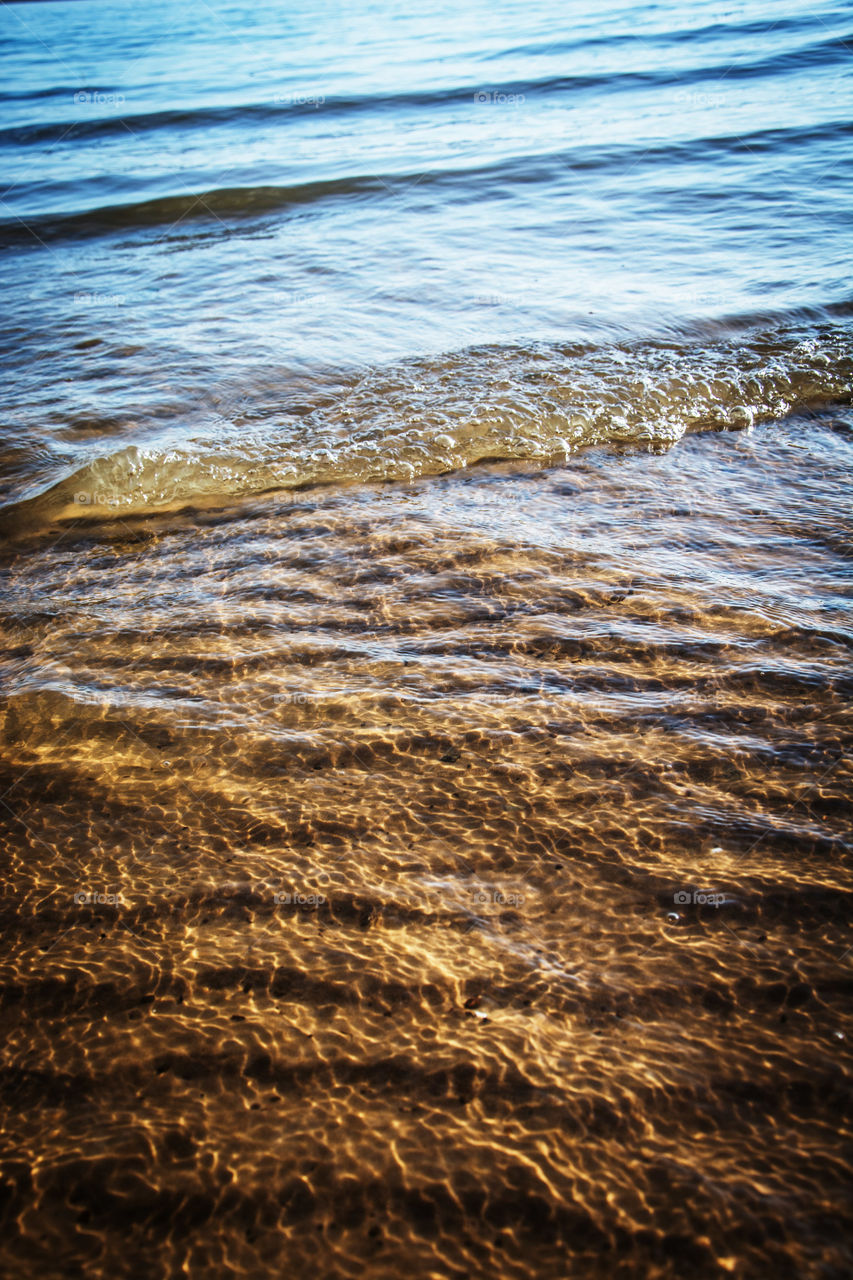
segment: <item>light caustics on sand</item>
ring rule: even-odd
[[[526,1277],[622,1277],[738,1274],[820,1276],[849,1256],[847,1175],[837,1150],[850,1079],[844,1027],[846,921],[849,917],[849,616],[845,588],[850,522],[843,495],[850,411],[835,409],[735,434],[703,433],[658,456],[591,451],[552,471],[458,473],[415,485],[305,492],[291,507],[131,526],[120,520],[54,534],[2,559],[2,815],[11,873],[1,918],[8,951],[0,993],[11,1218],[0,1245],[12,1274],[134,1273],[316,1277],[427,1275]]]

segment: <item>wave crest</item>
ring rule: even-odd
[[[172,430],[168,446],[128,444],[83,465],[35,495],[0,508],[0,526],[11,532],[70,518],[104,518],[162,512],[195,505],[225,504],[271,491],[360,482],[403,482],[490,462],[523,460],[551,466],[592,445],[664,451],[691,431],[741,429],[819,404],[850,401],[853,370],[850,337],[845,326],[825,325],[806,333],[791,328],[708,340],[585,347],[545,346],[480,348],[373,369],[335,390],[319,387],[296,407],[282,389],[278,404],[265,386],[262,407],[252,408],[252,393],[239,392],[240,411],[229,414],[227,395],[219,398],[219,415],[198,429]]]

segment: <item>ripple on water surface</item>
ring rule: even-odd
[[[493,467],[393,489],[350,488],[236,512],[72,526],[8,549],[3,559],[3,820],[12,873],[5,889],[1,1070],[7,1098],[7,1213],[0,1251],[12,1274],[260,1274],[284,1265],[293,1276],[525,1276],[842,1275],[850,1260],[843,1149],[851,1074],[843,1011],[849,992],[849,624],[845,604],[849,515],[840,499],[850,423],[840,410],[741,433],[696,435],[662,456],[587,453],[547,472]]]

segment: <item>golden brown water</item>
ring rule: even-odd
[[[549,473],[489,469],[400,487],[333,490],[236,512],[64,527],[5,551],[2,816],[9,871],[3,904],[2,1071],[5,1147],[0,1262],[14,1276],[555,1277],[844,1277],[851,1273],[850,1100],[849,513],[844,501],[850,417],[827,413],[738,435],[693,436],[664,456],[586,454]]]

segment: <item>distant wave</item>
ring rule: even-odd
[[[288,209],[352,196],[385,196],[416,181],[420,191],[441,187],[456,191],[469,200],[481,199],[491,187],[510,181],[553,183],[572,171],[587,172],[664,163],[694,164],[699,156],[741,154],[804,146],[817,141],[836,141],[853,135],[853,122],[834,121],[827,125],[759,130],[637,148],[637,144],[606,146],[591,144],[536,155],[524,154],[491,164],[375,174],[362,173],[286,185],[251,185],[171,194],[136,202],[120,203],[63,214],[21,215],[0,219],[0,249],[61,239],[80,239],[195,220],[256,218]],[[77,180],[73,187],[78,193],[84,186]]]
[[[689,87],[708,82],[737,82],[814,66],[825,68],[848,62],[853,51],[853,36],[829,38],[744,63],[725,60],[694,67],[661,67],[632,71],[604,71],[503,81],[491,87],[509,95],[523,95],[526,99],[587,92],[616,92],[655,87]],[[121,112],[84,120],[72,114],[54,122],[0,128],[0,148],[59,143],[65,141],[121,137],[130,129],[135,133],[196,129],[235,125],[250,128],[266,122],[287,122],[289,116],[313,111],[312,101],[301,102],[298,93],[291,94],[292,102],[274,100],[276,90],[283,100],[289,96],[270,84],[270,97],[265,101],[148,112]],[[482,84],[479,80],[467,84],[395,93],[346,95],[331,93],[323,96],[323,119],[365,112],[401,113],[471,103]],[[81,86],[64,86],[52,95],[61,103],[72,103]],[[576,55],[580,48],[574,44],[569,50]]]

